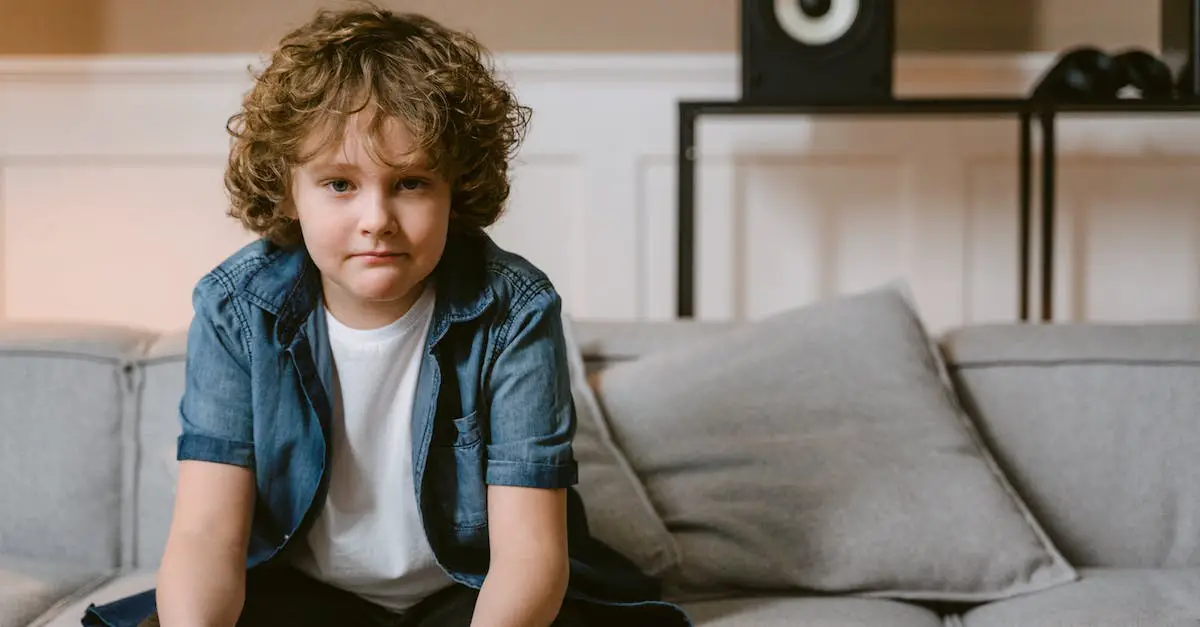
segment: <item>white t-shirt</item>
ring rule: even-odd
[[[429,287],[405,315],[389,326],[367,330],[351,329],[327,314],[335,377],[331,475],[325,504],[306,537],[306,545],[292,562],[296,568],[316,579],[357,594],[373,602],[400,612],[452,582],[436,563],[422,527],[413,485],[411,416],[419,371],[434,304],[434,288]]]

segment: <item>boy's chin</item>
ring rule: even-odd
[[[361,301],[378,305],[384,305],[393,303],[399,304],[409,296],[415,286],[405,284],[401,285],[393,283],[378,284],[372,283],[358,285],[353,291],[354,296]]]
[[[326,277],[326,288],[336,287],[342,298],[351,300],[367,306],[376,307],[394,304],[400,305],[414,297],[413,291],[416,286],[411,280],[403,280],[402,277],[383,272],[365,275],[347,276],[336,278]]]

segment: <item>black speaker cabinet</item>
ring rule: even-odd
[[[743,102],[765,104],[865,104],[893,99],[894,31],[895,15],[894,0],[742,0],[740,17],[742,96]]]
[[[1176,76],[1177,92],[1181,98],[1196,99],[1200,93],[1200,0],[1161,0],[1161,14],[1160,33],[1163,58]]]

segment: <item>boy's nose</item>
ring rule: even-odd
[[[378,236],[391,235],[395,233],[396,227],[396,222],[391,209],[389,199],[386,194],[380,192],[363,196],[362,214],[360,218],[361,228],[364,234],[372,234]]]

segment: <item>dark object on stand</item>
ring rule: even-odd
[[[742,101],[760,104],[848,104],[883,101],[893,99],[894,29],[895,13],[894,0],[741,0],[741,32]]]
[[[1197,99],[1200,95],[1198,91],[1200,87],[1200,0],[1161,0],[1160,42],[1162,50],[1162,57],[1176,77],[1176,87],[1177,97],[1181,99]]]
[[[1124,89],[1135,89],[1139,99],[1161,101],[1175,98],[1175,82],[1170,66],[1143,48],[1131,48],[1113,55],[1093,46],[1082,46],[1065,51],[1039,81],[1032,94],[1033,100],[1078,103],[1095,103],[1122,99]]]

